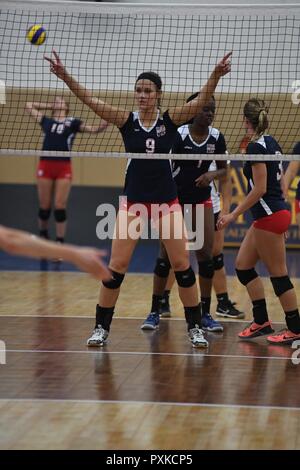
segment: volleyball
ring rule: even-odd
[[[42,25],[33,25],[35,26],[30,27],[28,31],[26,36],[29,41],[33,44],[38,46],[43,44],[46,38],[46,32]]]

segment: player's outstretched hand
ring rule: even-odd
[[[93,248],[83,247],[76,247],[72,255],[72,259],[70,259],[79,269],[88,273],[98,280],[111,280],[111,274],[107,266],[103,263],[101,258],[105,256],[106,253],[104,251]]]
[[[232,51],[231,51],[223,57],[223,59],[216,65],[215,69],[215,73],[220,77],[221,77],[227,74],[231,71],[231,62],[230,58],[232,55]]]
[[[64,80],[67,72],[65,67],[56,51],[53,48],[52,52],[55,58],[44,56],[44,59],[48,61],[50,64],[50,71],[58,77],[59,79]]]

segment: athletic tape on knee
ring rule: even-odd
[[[164,278],[168,277],[170,269],[170,263],[168,259],[161,258],[157,258],[155,267],[154,272],[158,277],[160,277]]]
[[[111,271],[111,279],[108,281],[102,281],[103,285],[108,288],[111,289],[118,289],[121,285],[124,279],[125,275],[125,274],[120,273],[113,271]]]
[[[67,214],[65,209],[57,209],[54,211],[54,215],[56,222],[65,222],[67,218]]]
[[[242,284],[246,286],[250,282],[258,277],[258,275],[254,268],[250,268],[252,269],[242,270],[236,269],[236,273],[238,278],[241,283]]]
[[[213,257],[214,267],[215,270],[219,270],[223,268],[224,266],[224,257],[223,253],[221,253],[218,255]]]
[[[51,210],[52,209],[44,209],[40,208],[39,211],[38,216],[41,220],[46,221],[50,218]]]
[[[175,271],[175,275],[178,285],[178,286],[187,288],[192,286],[194,285],[196,281],[195,274],[192,268],[190,266],[187,270],[183,271]]]
[[[288,275],[284,276],[278,277],[271,277],[270,279],[272,283],[275,294],[279,297],[286,292],[294,287]]]

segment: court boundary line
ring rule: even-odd
[[[284,411],[300,411],[300,407],[290,406],[292,407],[283,406],[275,405],[277,406],[267,405],[252,405],[248,404],[240,405],[236,404],[208,403],[199,403],[177,402],[147,401],[143,400],[139,401],[135,400],[114,400],[80,399],[62,399],[36,398],[0,398],[0,403],[5,401],[16,402],[38,402],[45,403],[49,402],[56,403],[68,403],[101,404],[113,404],[120,405],[124,404],[135,405],[152,405],[169,406],[198,407],[211,408],[215,407],[222,408],[240,408],[263,409],[268,409]]]
[[[14,317],[27,318],[27,317],[32,318],[56,318],[85,319],[83,318],[90,319],[95,319],[95,314],[94,316],[72,315],[42,315],[26,314],[22,315],[16,314],[0,314],[0,318]],[[218,317],[218,321],[222,322],[242,324],[240,323],[250,323],[251,319],[247,320],[239,319],[234,319],[223,317]],[[131,317],[113,316],[114,320],[145,320],[146,315],[145,313],[145,317]],[[161,318],[160,321],[185,321],[185,318],[171,317],[167,317],[165,318]],[[272,324],[285,325],[285,323],[281,322],[271,321]]]
[[[102,350],[99,346],[99,350],[95,348],[92,350],[42,350],[10,349],[6,349],[6,353],[10,352],[14,353],[43,354],[85,354],[90,355],[99,354],[110,355],[108,354],[114,355],[149,356],[164,356],[187,357],[216,357],[225,358],[248,359],[256,359],[279,360],[291,360],[291,357],[273,356],[256,356],[227,354],[222,354],[200,353],[201,349],[199,348],[193,352],[189,353],[163,352],[137,351],[108,351]]]

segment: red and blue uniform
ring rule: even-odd
[[[77,132],[79,132],[82,121],[78,119],[69,117],[61,121],[49,117],[43,116],[40,122],[44,135],[42,150],[57,151],[70,151]],[[37,178],[60,179],[72,179],[72,170],[70,157],[53,157],[41,156],[37,172]]]
[[[124,143],[126,152],[135,153],[145,153],[149,155],[150,159],[130,159],[127,165],[124,192],[129,201],[138,202],[161,203],[174,200],[177,196],[176,187],[172,175],[170,160],[155,160],[155,153],[169,154],[176,135],[178,126],[174,124],[169,115],[168,111],[160,115],[158,110],[156,122],[148,129],[143,126],[140,120],[139,112],[131,112],[125,124],[120,130]]]
[[[178,193],[178,197],[180,204],[197,204],[201,203],[212,207],[211,196],[211,186],[200,187],[196,186],[195,180],[202,175],[209,171],[209,168],[212,162],[208,160],[173,160],[173,174],[177,187]],[[189,130],[189,125],[184,125],[179,128],[172,149],[172,153],[176,154],[197,154],[201,155],[214,154],[225,154],[227,150],[224,135],[217,129],[209,126],[209,132],[205,141],[199,144],[194,141]]]
[[[282,165],[280,158],[282,151],[276,140],[272,136],[266,135],[253,142],[250,142],[247,147],[247,154],[262,155],[262,161],[246,161],[244,165],[244,174],[248,182],[248,194],[254,186],[252,168],[254,164],[261,163],[266,164],[267,176],[267,188],[266,192],[250,210],[254,220],[254,227],[280,234],[287,230],[291,220],[291,215],[284,199],[281,187]],[[278,161],[264,161],[263,156],[267,154],[271,154],[278,155]]]

